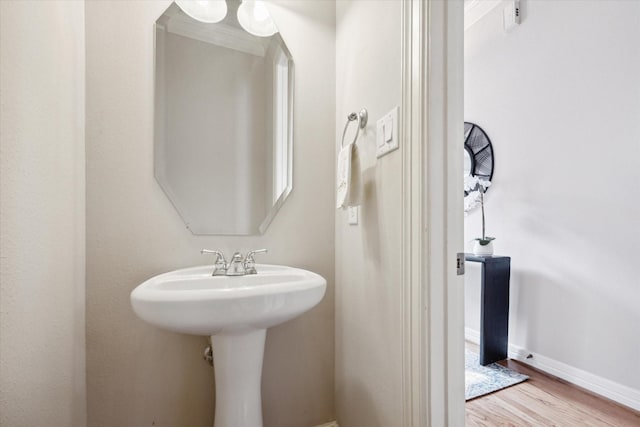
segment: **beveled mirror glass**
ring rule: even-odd
[[[292,189],[292,140],[293,60],[279,32],[267,37],[257,37],[244,30],[237,18],[238,0],[227,0],[228,11],[225,18],[217,23],[204,23],[189,17],[174,2],[155,23],[155,91],[154,158],[156,179],[193,234],[218,235],[250,235],[263,234]]]

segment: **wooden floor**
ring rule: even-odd
[[[530,376],[529,380],[514,386],[466,402],[466,426],[547,426],[640,427],[640,413],[593,394],[557,378],[543,373],[517,361],[509,360],[501,363],[513,370]],[[477,346],[467,343],[467,349],[478,352]]]

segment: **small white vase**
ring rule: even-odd
[[[492,256],[494,251],[493,246],[493,241],[489,241],[489,243],[485,245],[481,245],[479,241],[477,240],[476,240],[473,248],[473,252],[475,255],[482,256]]]

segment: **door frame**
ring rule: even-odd
[[[463,56],[464,16],[462,0],[435,1],[405,0],[402,4],[402,128],[404,137],[403,164],[402,250],[403,270],[403,327],[402,331],[403,351],[403,427],[464,426],[464,284],[456,269],[457,255],[463,248],[463,199],[462,195],[463,123]]]

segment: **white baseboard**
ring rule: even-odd
[[[510,343],[508,347],[508,356],[523,363],[550,374],[597,394],[636,410],[640,410],[640,391],[604,378],[537,353],[531,352],[524,348],[514,345]],[[479,344],[479,331],[474,330],[469,328],[465,328],[465,339],[476,344]]]
[[[339,427],[338,423],[336,421],[332,421],[333,422],[326,423],[315,427]]]
[[[480,340],[480,336],[479,331],[466,327],[465,328],[465,340],[469,341],[477,345],[479,345]]]

